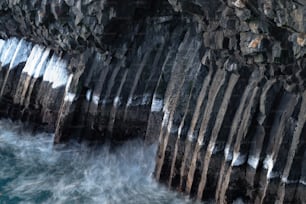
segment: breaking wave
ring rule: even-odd
[[[25,126],[20,123],[12,122],[8,120],[0,120],[0,203],[94,203],[104,204],[129,203],[133,204],[156,203],[192,203],[187,197],[180,196],[175,193],[156,183],[152,177],[155,163],[155,156],[156,145],[148,146],[144,145],[142,141],[136,140],[127,142],[119,147],[111,148],[109,144],[98,148],[90,147],[85,144],[74,143],[53,147],[53,134],[42,133],[38,134],[25,129]]]

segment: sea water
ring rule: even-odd
[[[156,145],[149,146],[144,145],[142,141],[136,140],[127,142],[119,147],[113,148],[106,144],[98,147],[90,147],[86,144],[72,143],[61,145],[53,146],[53,135],[45,133],[33,133],[20,123],[14,122],[7,120],[0,120],[0,204],[29,203],[48,203],[52,204],[61,203],[69,204],[82,203],[89,204],[93,203],[102,204],[118,204],[122,203],[126,204],[165,203],[194,203],[187,198],[170,191],[156,182],[152,176],[154,170],[155,160]]]

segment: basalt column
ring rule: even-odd
[[[12,38],[5,41],[0,40],[1,53],[1,88],[0,97],[1,109],[0,107],[2,117],[9,117],[13,119],[20,119],[24,121],[31,121],[40,124],[44,124],[45,130],[50,131],[54,131],[60,104],[61,106],[61,99],[64,94],[64,88],[68,80],[67,62],[61,59],[49,49],[38,45],[33,45],[23,40],[17,40],[16,38]]]
[[[180,77],[184,77],[184,71],[187,66],[189,70],[194,66],[200,67],[199,52],[201,46],[200,35],[196,30],[194,23],[186,23],[184,27],[177,26],[177,18],[153,18],[150,23],[141,25],[144,27],[136,27],[117,51],[112,55],[106,52],[103,54],[95,53],[88,55],[87,61],[84,65],[84,69],[80,75],[79,80],[72,79],[71,88],[66,89],[68,94],[62,105],[58,122],[56,142],[64,140],[73,134],[75,137],[80,138],[99,140],[107,138],[116,141],[120,141],[134,137],[139,137],[146,138],[148,143],[157,141],[159,127],[161,126],[163,112],[163,108],[166,102],[167,90],[169,86],[175,86],[179,82],[175,79],[172,79],[174,71],[179,73]],[[184,83],[186,86],[182,84],[183,89],[192,85],[192,77],[189,77]],[[199,68],[193,72],[198,73]],[[180,70],[176,66],[181,66]]]
[[[306,2],[302,0],[290,1],[254,0],[169,0],[117,1],[103,0],[23,1],[7,0],[0,3],[0,67],[0,116],[34,122],[49,131],[55,132],[55,143],[65,142],[69,139],[103,141],[107,139],[115,143],[134,137],[144,138],[148,143],[158,142],[154,178],[171,188],[201,200],[219,203],[306,203],[306,116],[306,23]]]
[[[100,52],[93,48],[88,48],[79,54],[67,53],[57,53],[52,49],[13,38],[2,41],[1,61],[3,65],[2,74],[2,112],[1,116],[37,123],[46,130],[55,132],[55,143],[59,143],[69,139],[102,141],[108,138],[115,142],[135,137],[145,138],[150,144],[158,139],[158,131],[161,124],[164,107],[166,103],[170,87],[175,88],[178,81],[182,79],[181,89],[190,89],[193,85],[193,75],[201,77],[203,70],[200,59],[202,45],[199,31],[194,22],[188,22],[180,16],[176,17],[168,17],[155,17],[139,21],[137,26],[131,26],[128,34],[120,42],[115,50]],[[185,77],[186,70],[193,70]],[[186,96],[182,93],[182,99],[176,98],[181,101]],[[12,57],[6,59],[7,55]]]
[[[182,71],[172,72],[170,82],[165,93],[163,110],[160,117],[161,123],[155,178],[172,188],[202,200],[218,203],[305,203],[305,145],[305,60],[305,2],[245,1],[191,1],[179,0],[170,2],[176,12],[191,13],[203,30],[203,47],[204,53],[200,55],[201,65],[197,66],[187,61],[188,66],[181,68],[185,61],[180,61],[174,70],[184,70],[184,77],[179,76]],[[187,88],[188,75],[193,83]],[[186,50],[192,43],[182,44]],[[186,51],[187,59],[192,59]],[[174,87],[170,85],[178,81]],[[193,66],[192,70],[187,68]]]

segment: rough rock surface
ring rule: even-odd
[[[49,130],[56,132],[56,143],[70,138],[102,140],[106,138],[119,141],[135,136],[145,137],[149,143],[158,139],[159,145],[155,175],[156,179],[172,188],[203,200],[219,203],[306,203],[306,181],[306,59],[306,2],[302,0],[277,1],[269,0],[207,0],[129,1],[91,0],[29,1],[7,0],[0,3],[0,34],[3,39],[14,36],[23,37],[32,42],[52,48],[58,56],[67,61],[68,65],[63,69],[68,77],[65,85],[56,88],[41,76],[36,78],[24,71],[26,62],[14,63],[4,53],[14,53],[16,45],[7,47],[1,51],[2,68],[0,74],[1,98],[0,105],[1,115],[46,124]],[[17,68],[10,71],[10,65]]]

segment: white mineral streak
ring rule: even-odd
[[[14,69],[18,65],[23,62],[26,62],[30,54],[31,50],[32,47],[30,43],[28,43],[22,39],[23,40],[20,40],[18,44],[16,49],[9,66],[9,69]]]
[[[67,62],[53,55],[50,60],[48,58],[50,53],[50,49],[44,49],[42,46],[36,45],[32,48],[32,45],[22,39],[20,41],[16,38],[11,38],[6,41],[0,39],[0,60],[3,67],[9,64],[9,69],[15,68],[19,64],[23,62],[27,62],[26,63],[22,71],[24,73],[35,78],[43,76],[43,80],[52,84],[52,88],[57,88],[66,85],[68,79]]]
[[[149,104],[150,100],[151,94],[147,93],[145,94],[144,94],[142,98],[141,105],[145,105]]]
[[[288,181],[287,176],[283,176],[282,175],[281,180],[283,183],[288,183]]]
[[[215,148],[215,142],[211,142],[213,143],[209,143],[208,148],[207,148],[210,153],[211,154],[212,154]]]
[[[53,55],[48,64],[46,69],[44,73],[43,80],[44,81],[51,83],[53,89],[56,88],[66,85],[68,78],[68,73],[66,67],[67,67],[67,63],[63,60],[60,59],[54,55]]]
[[[1,57],[3,50],[4,44],[5,46],[6,41],[5,41],[1,39],[0,40],[0,60],[1,58]],[[0,62],[1,64],[1,61]]]
[[[225,160],[227,161],[231,161],[233,158],[233,156],[230,152],[230,148],[227,144],[224,150]]]
[[[17,38],[11,38],[7,40],[3,46],[2,53],[1,51],[1,56],[0,60],[2,64],[2,66],[5,66],[9,64],[11,60],[18,45],[18,41],[19,42]]]
[[[133,98],[129,97],[127,103],[127,107],[128,107],[132,105],[132,99]]]
[[[234,158],[232,162],[232,166],[239,166],[243,165],[246,161],[247,156],[240,153],[236,154],[238,153],[234,153]]]
[[[305,187],[306,185],[306,181],[305,181],[301,179],[299,182],[299,183],[304,185]]]
[[[169,120],[167,127],[168,132],[170,133],[175,131],[175,128],[172,127],[173,123],[173,121],[171,120]]]
[[[36,68],[39,63],[41,56],[43,52],[43,48],[41,46],[37,45],[35,45],[31,51],[29,58],[28,58],[24,68],[23,68],[22,72],[28,74],[26,75],[33,76],[35,72],[35,70]]]
[[[93,103],[96,105],[98,105],[100,100],[100,97],[98,95],[94,94],[92,98]]]
[[[237,0],[233,2],[233,5],[238,8],[244,8],[245,6],[245,5],[242,0]]]
[[[282,177],[281,180],[283,183],[288,184],[298,184],[298,183],[303,185],[306,186],[306,181],[302,179],[298,180],[288,180],[287,177]]]
[[[240,153],[238,152],[234,152],[233,155],[233,157],[231,165],[234,166],[234,164],[237,160],[239,156]]]
[[[24,73],[35,78],[43,77],[43,81],[49,82],[52,84],[52,88],[57,88],[66,84],[68,79],[67,64],[66,62],[53,55],[49,61],[48,58],[50,53],[50,49],[44,49],[42,46],[36,45],[32,48],[32,45],[22,39],[20,41],[16,38],[11,38],[6,41],[0,39],[0,60],[3,67],[9,64],[9,69],[14,69],[19,64],[23,62],[27,62],[26,63],[22,71]]]
[[[1,57],[1,52],[3,47],[5,43],[5,41],[1,39],[0,40],[0,55]]]
[[[238,198],[234,200],[233,203],[234,204],[244,204],[244,202],[242,198]]]
[[[143,94],[140,98],[140,96],[129,97],[126,105],[127,107],[134,106],[146,105],[149,104],[150,100],[150,97],[151,95],[147,93],[148,94]]]
[[[162,123],[162,127],[164,127],[168,124],[170,115],[170,112],[166,109],[164,112],[163,120]]]
[[[120,98],[117,96],[116,96],[113,102],[113,106],[116,107],[118,107],[120,104]]]
[[[193,131],[189,131],[188,134],[188,141],[192,142],[193,141],[196,139],[195,134],[194,136]]]
[[[270,178],[271,177],[271,173],[274,165],[274,163],[272,155],[267,155],[267,156],[264,161],[263,164],[264,162],[264,168],[267,169],[267,178]]]
[[[64,101],[69,102],[73,102],[75,98],[76,95],[73,93],[67,92],[65,96]]]
[[[183,125],[181,124],[178,129],[178,136],[180,139],[180,137],[182,133]]]
[[[56,88],[63,86],[67,83],[68,77],[68,73],[66,67],[67,69],[67,63],[63,60],[61,60],[59,59],[56,65],[52,74],[52,87],[53,89]]]
[[[247,162],[252,168],[257,169],[257,168],[259,161],[259,156],[253,155],[255,156],[252,155],[248,157],[248,161]]]
[[[154,95],[152,102],[151,108],[151,112],[158,112],[162,111],[163,107],[163,99],[156,98]]]
[[[70,74],[66,84],[65,91],[65,96],[64,101],[69,102],[73,102],[75,98],[76,95],[73,93],[69,92],[69,89],[72,82],[73,76],[73,74]]]
[[[68,93],[70,87],[72,82],[73,76],[72,72],[69,76],[68,80],[67,81],[65,89],[65,93]]]
[[[92,95],[92,91],[90,88],[89,90],[87,90],[86,95],[86,99],[89,103]]]
[[[199,146],[203,146],[204,144],[204,139],[205,138],[202,137],[198,138],[197,142]]]
[[[42,55],[40,60],[38,64],[33,77],[35,78],[39,78],[39,77],[43,76],[44,73],[48,62],[48,57],[50,53],[50,49],[46,49]]]
[[[106,105],[108,101],[105,97],[102,101],[102,105],[105,106],[106,106]]]
[[[54,53],[51,58],[48,62],[44,73],[43,76],[43,81],[49,82],[50,80],[51,82],[51,72],[52,68],[56,62],[57,60],[57,58]]]
[[[219,144],[221,143],[217,144],[219,143],[215,144],[214,143],[214,147],[212,153],[213,154],[215,154],[223,150],[224,149],[222,145]]]

